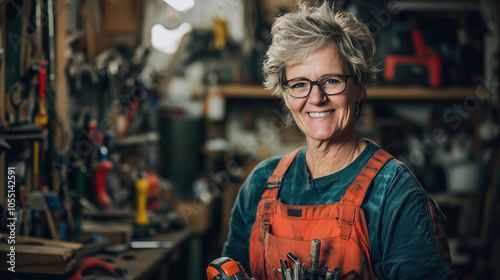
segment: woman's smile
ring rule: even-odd
[[[308,112],[307,114],[311,117],[315,119],[321,119],[329,115],[335,111],[336,110],[327,110],[329,111],[315,112]]]

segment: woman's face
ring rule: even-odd
[[[284,91],[284,99],[287,106],[290,110],[296,123],[309,140],[324,141],[328,141],[345,135],[349,135],[349,130],[354,130],[354,121],[355,101],[361,101],[364,95],[364,90],[354,82],[352,77],[347,79],[347,88],[341,93],[334,95],[328,96],[322,93],[318,86],[313,86],[308,97],[304,98],[295,98],[290,96]],[[303,78],[315,81],[326,75],[333,74],[337,74],[350,75],[347,65],[341,60],[336,46],[326,46],[314,52],[309,56],[305,62],[288,66],[286,69],[286,80],[299,78]]]

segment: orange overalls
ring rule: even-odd
[[[308,271],[311,248],[311,240],[316,239],[321,239],[321,248],[319,260],[320,269],[325,263],[330,269],[341,268],[344,274],[355,271],[352,277],[344,279],[377,279],[372,269],[370,258],[371,248],[364,213],[361,207],[366,193],[372,180],[384,164],[393,157],[383,150],[379,150],[373,155],[357,177],[347,190],[341,201],[333,204],[297,206],[283,204],[277,196],[285,173],[300,149],[298,149],[282,158],[272,175],[267,182],[267,187],[263,194],[258,206],[256,218],[251,235],[250,244],[250,261],[252,276],[259,280],[270,279],[281,279],[281,275],[276,272],[281,267],[280,258],[285,260],[288,253],[292,252],[301,262],[306,264]]]

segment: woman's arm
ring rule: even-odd
[[[386,279],[449,279],[454,277],[450,266],[451,262],[447,238],[444,229],[442,214],[437,206],[431,201],[414,176],[405,166],[400,166],[398,171],[388,184],[386,195],[380,219],[381,223],[379,228],[382,270],[384,275],[379,278]]]

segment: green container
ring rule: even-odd
[[[202,167],[203,165],[202,146],[204,142],[205,135],[204,126],[204,118],[201,116],[188,116],[180,109],[161,108],[160,111],[159,136],[160,134],[159,151],[159,169],[161,176],[171,181],[176,189],[183,198],[187,198],[192,192],[192,183],[198,178],[203,175]]]

